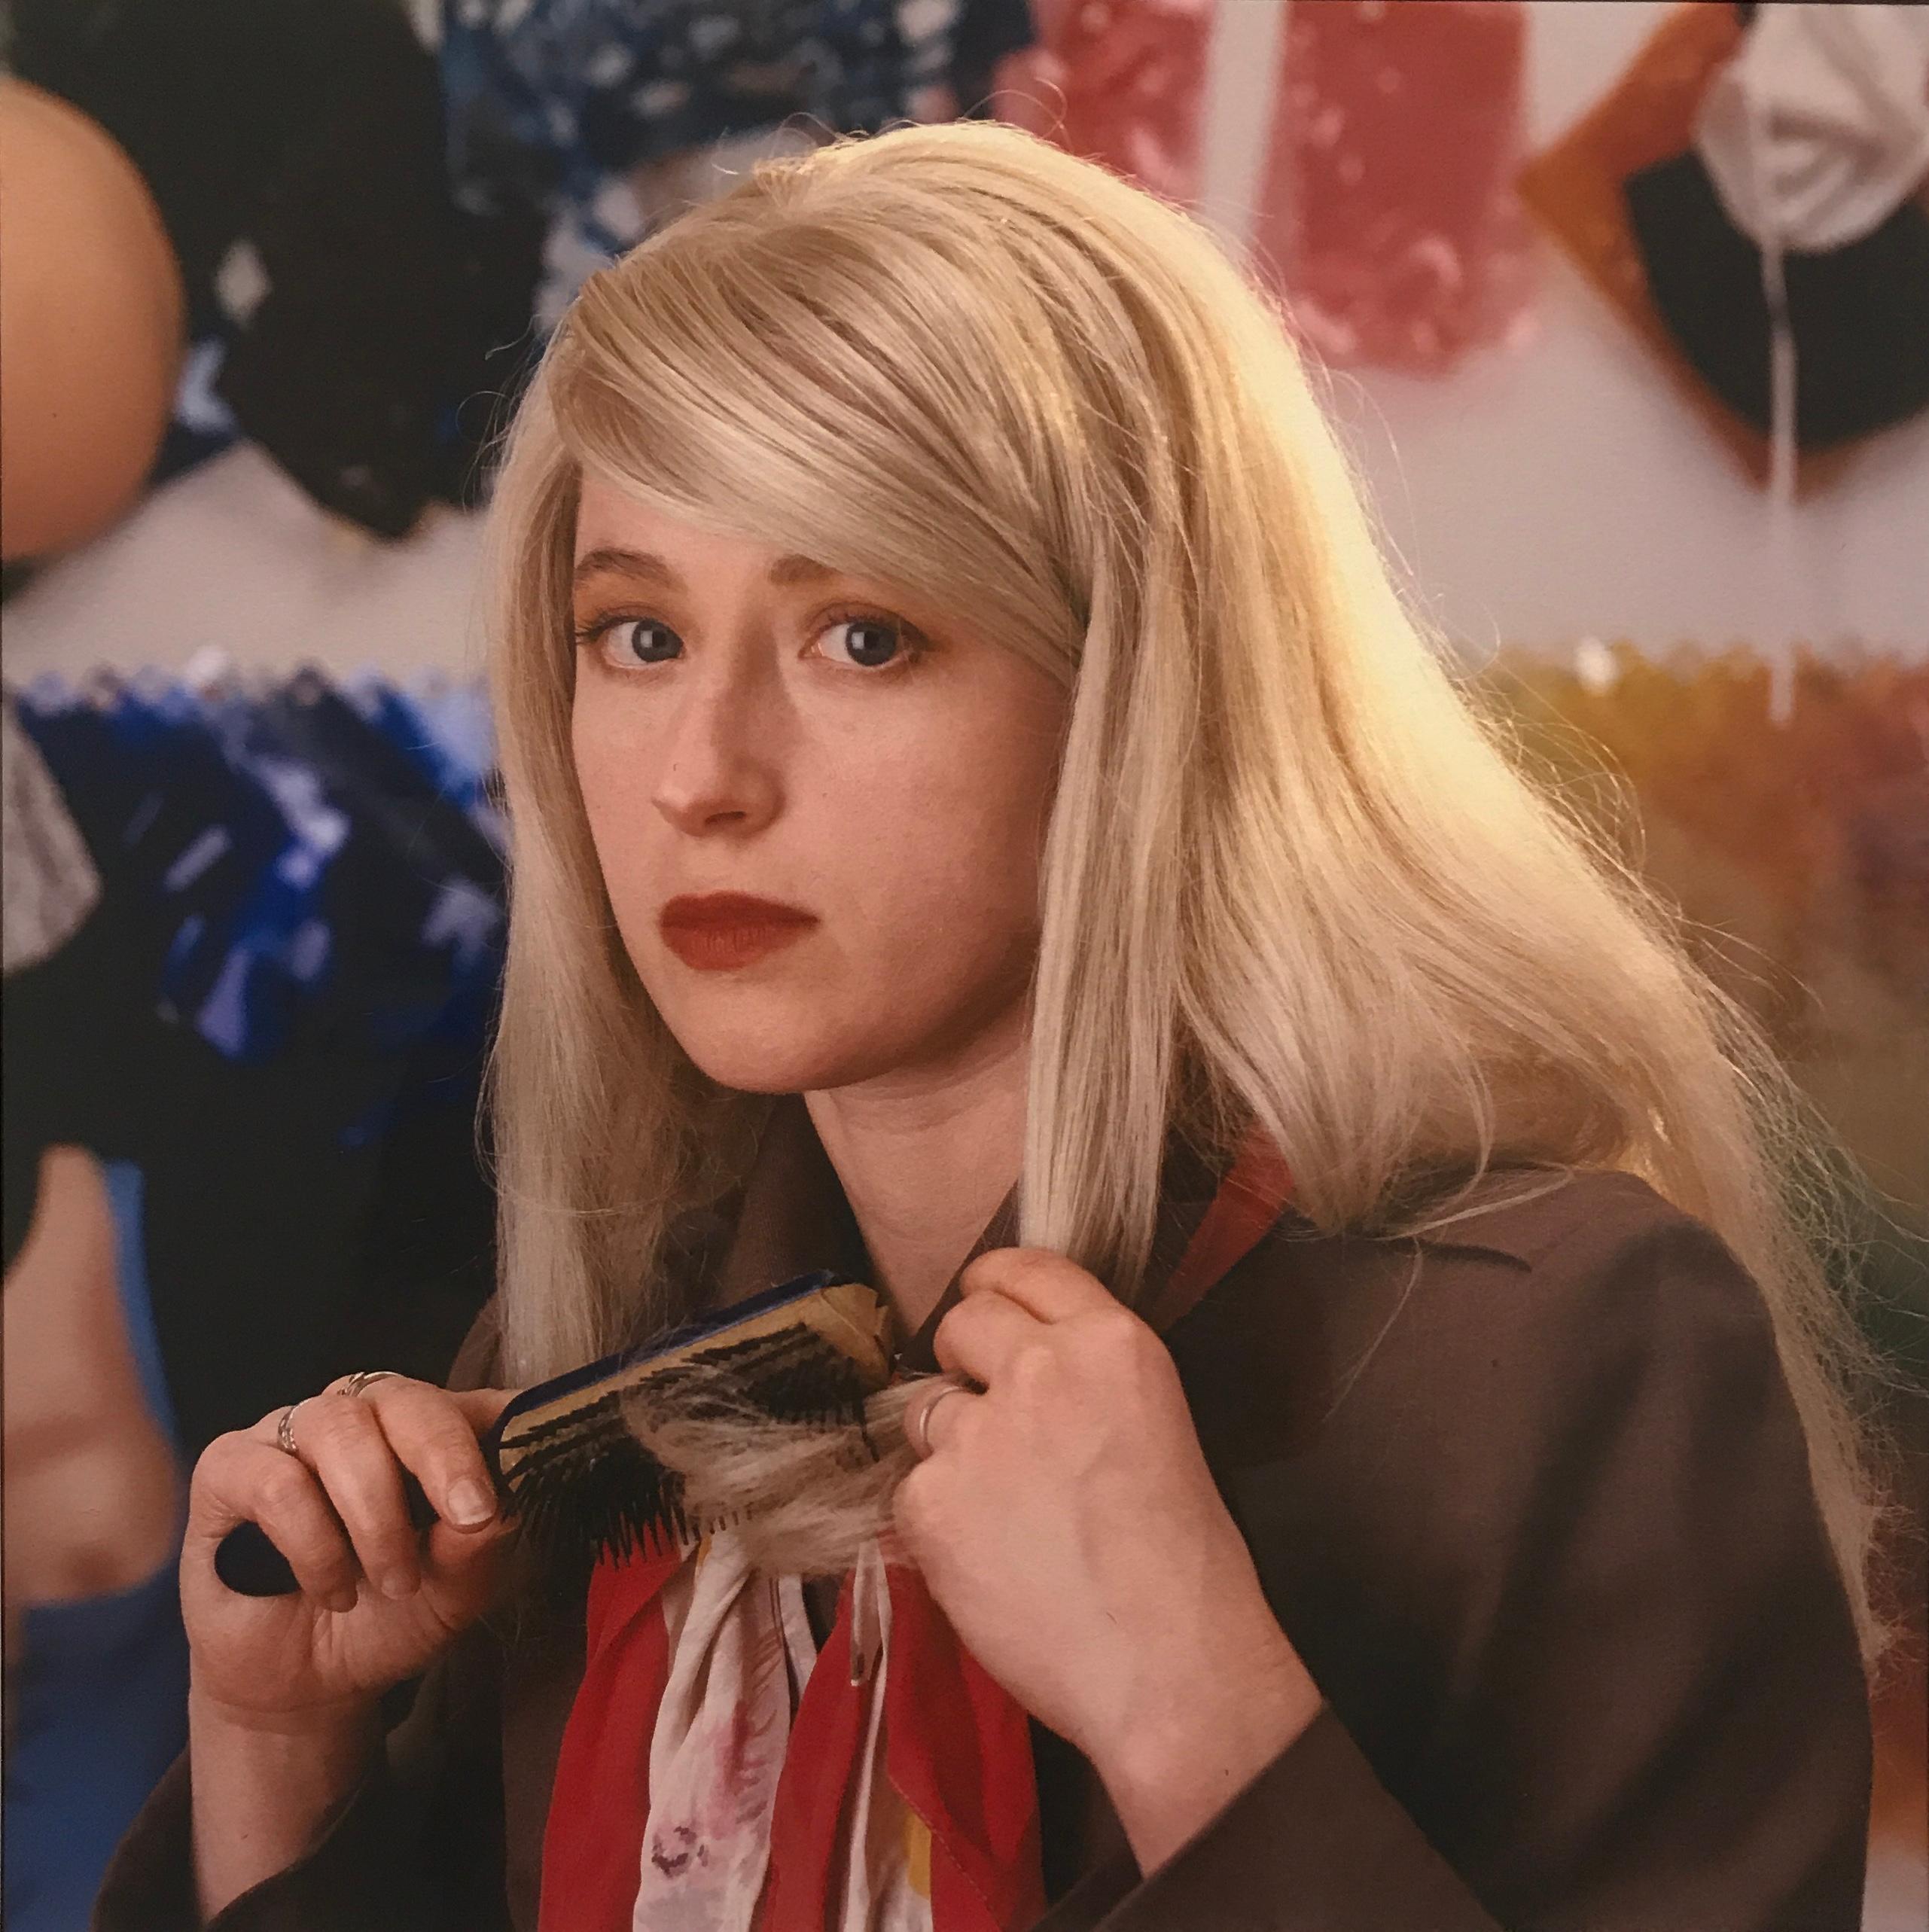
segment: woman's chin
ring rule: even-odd
[[[821,1092],[850,1086],[893,1071],[907,1059],[907,1047],[901,1041],[813,1037],[800,1025],[770,1035],[742,1029],[672,1028],[687,1056],[702,1073],[723,1087],[747,1093],[773,1094]]]
[[[724,1087],[747,1093],[776,1094],[819,1090],[845,1083],[847,1056],[822,1049],[794,1035],[779,1042],[706,1030],[696,1038],[675,1028],[688,1057],[704,1074]]]

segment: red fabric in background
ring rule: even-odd
[[[1199,133],[1207,54],[1215,0],[1032,0],[1038,44],[1005,57],[995,75],[998,115],[1083,157],[1101,162],[1166,200],[1189,206],[1200,191]]]
[[[1482,345],[1524,340],[1528,324],[1533,232],[1513,188],[1522,136],[1521,103],[1528,10],[1508,0],[1428,0],[1428,5],[1387,4],[1387,0],[1295,0],[1288,13],[1272,137],[1254,236],[1256,268],[1281,289],[1302,337],[1326,361],[1439,374]]]

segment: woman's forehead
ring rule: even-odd
[[[575,517],[574,553],[579,560],[593,552],[605,550],[663,553],[684,553],[708,541],[727,541],[647,504],[593,473],[585,473],[580,484]]]
[[[675,590],[684,587],[687,575],[737,569],[766,571],[773,585],[783,588],[839,574],[817,559],[794,553],[779,553],[776,547],[752,537],[709,529],[648,506],[602,480],[585,477],[577,510],[573,551],[578,577],[601,569]]]

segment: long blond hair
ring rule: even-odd
[[[1605,840],[1529,782],[1502,727],[1475,703],[1399,593],[1351,468],[1278,311],[1188,215],[1015,128],[972,121],[897,128],[770,161],[591,278],[551,340],[509,434],[495,504],[494,697],[513,826],[513,914],[502,1022],[492,1065],[507,1367],[517,1380],[556,1373],[679,1312],[665,1240],[680,1214],[718,1199],[742,1173],[768,1101],[721,1089],[689,1062],[645,995],[617,936],[571,767],[568,585],[577,478],[587,469],[666,513],[907,587],[1050,672],[1074,693],[1045,853],[1021,1196],[1021,1240],[1068,1254],[1132,1300],[1146,1269],[1165,1138],[1174,1124],[1220,1150],[1254,1121],[1284,1150],[1303,1209],[1318,1226],[1411,1233],[1461,1213],[1494,1169],[1623,1168],[1720,1233],[1761,1287],[1808,1439],[1816,1493],[1871,1656],[1882,1638],[1866,1579],[1879,1504],[1851,1389],[1857,1337],[1821,1264],[1839,1214],[1809,1115],[1754,1025],[1690,960],[1675,923]]]

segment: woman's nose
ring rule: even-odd
[[[776,816],[782,797],[768,696],[747,679],[721,678],[693,684],[683,696],[662,751],[663,761],[653,797],[657,809],[673,827],[693,836],[727,827],[744,832],[759,829]]]

